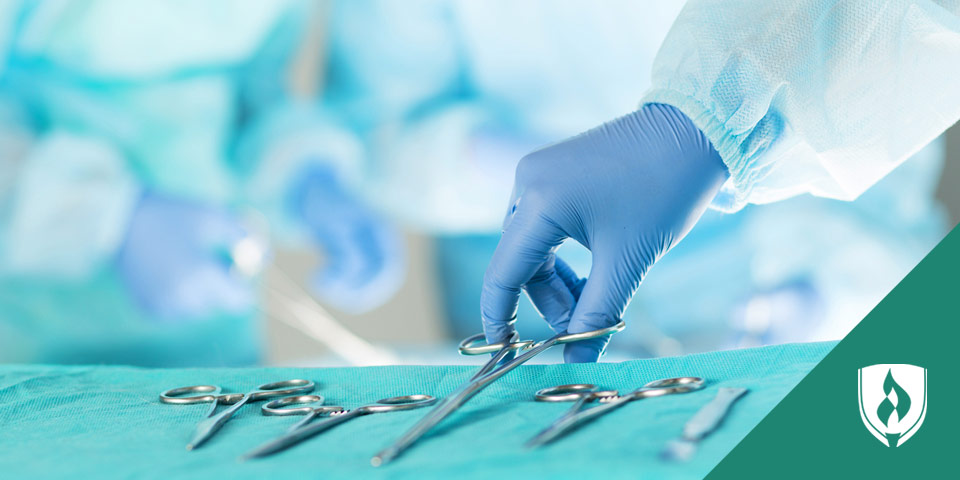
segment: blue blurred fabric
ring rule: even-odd
[[[111,363],[163,367],[182,367],[240,365],[253,365],[261,361],[262,330],[252,311],[197,315],[180,318],[178,322],[160,322],[133,301],[127,286],[115,270],[104,270],[81,283],[47,278],[32,279],[3,277],[0,281],[0,303],[4,312],[0,327],[0,363],[31,361],[65,364],[96,364]]]
[[[225,160],[236,115],[234,100],[238,87],[231,70],[252,58],[291,5],[278,2],[235,9],[224,3],[180,2],[143,5],[105,0],[89,2],[13,2],[3,10],[4,64],[0,74],[0,90],[16,100],[27,114],[20,122],[4,123],[5,131],[26,128],[24,148],[9,160],[9,183],[0,186],[0,226],[6,246],[0,268],[0,281],[7,285],[0,307],[3,361],[116,362],[150,365],[230,365],[255,363],[259,358],[255,280],[234,275],[223,253],[243,236],[229,206],[236,200],[237,182]]]
[[[319,295],[345,310],[370,310],[390,297],[402,281],[405,265],[402,238],[392,224],[366,206],[354,173],[365,159],[363,147],[346,128],[314,139],[306,150],[288,149],[316,132],[308,116],[297,117],[302,128],[267,131],[266,150],[239,148],[238,137],[258,135],[258,126],[287,104],[304,104],[290,110],[316,112],[319,108],[309,89],[292,87],[291,76],[308,33],[317,6],[301,0],[255,3],[239,8],[221,1],[138,4],[110,0],[53,2],[9,2],[0,7],[0,131],[4,150],[0,191],[0,281],[16,285],[18,294],[0,301],[0,329],[12,333],[0,340],[3,361],[118,362],[150,365],[179,364],[183,348],[209,344],[217,350],[192,357],[197,365],[249,364],[259,359],[257,276],[238,273],[238,259],[231,256],[240,242],[254,239],[321,250],[326,260],[314,283]],[[248,223],[250,209],[264,208],[268,226]],[[283,208],[271,210],[264,198],[278,199]],[[55,302],[55,309],[34,302]]]

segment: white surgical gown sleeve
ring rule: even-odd
[[[748,0],[690,0],[679,15],[655,59],[651,86],[642,103],[668,103],[682,110],[711,140],[732,174],[713,207],[731,212],[748,203],[767,203],[803,193],[848,200],[855,198],[960,118],[960,1],[882,1],[790,0],[761,2]]]
[[[97,138],[64,131],[55,131],[45,134],[29,152],[18,169],[17,182],[5,191],[0,190],[0,198],[6,199],[9,210],[0,219],[0,229],[4,234],[0,242],[0,275],[44,277],[68,280],[87,279],[112,258],[124,238],[130,218],[140,195],[140,190],[135,178],[128,170],[121,154],[112,145]]]

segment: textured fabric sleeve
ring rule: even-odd
[[[75,280],[88,278],[109,261],[123,242],[131,216],[141,195],[140,185],[128,169],[123,157],[112,145],[97,138],[61,131],[55,131],[46,135],[31,149],[19,170],[16,184],[11,193],[9,214],[0,226],[5,238],[0,241],[0,277],[11,275]]]
[[[762,2],[747,0],[690,0],[672,27],[654,62],[651,87],[642,103],[666,103],[680,108],[712,140],[732,175],[714,202],[715,208],[732,212],[749,203],[768,203],[803,193],[852,200],[960,118],[960,17],[960,1],[879,1],[791,0]]]

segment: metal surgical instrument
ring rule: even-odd
[[[315,418],[322,416],[330,416],[340,414],[346,410],[340,406],[329,406],[323,405],[324,401],[324,397],[319,395],[302,395],[281,398],[268,402],[261,407],[262,414],[266,416],[305,416],[301,420],[295,423],[288,428],[288,432],[296,430],[309,423]]]
[[[416,409],[428,406],[436,403],[437,399],[429,395],[405,395],[378,400],[375,404],[365,405],[352,410],[344,410],[340,407],[322,407],[310,396],[294,397],[290,399],[284,399],[284,404],[271,406],[272,412],[267,412],[268,404],[263,407],[264,413],[268,415],[305,414],[311,415],[293,427],[284,435],[250,452],[241,458],[246,459],[264,457],[283,450],[353,418],[370,414]],[[331,412],[331,418],[312,424],[308,424],[313,417],[323,408],[340,408],[340,412]],[[307,403],[308,407],[289,408],[290,405]],[[291,413],[277,413],[285,410]]]
[[[716,397],[699,410],[684,426],[682,436],[669,442],[662,453],[662,458],[670,460],[686,461],[693,457],[699,442],[717,428],[729,412],[733,404],[747,392],[747,388],[737,387],[720,387],[718,391]]]
[[[571,334],[558,334],[546,340],[535,342],[528,340],[518,341],[519,335],[515,332],[508,341],[474,346],[485,338],[483,334],[477,334],[464,339],[459,346],[460,353],[464,355],[477,355],[493,353],[492,358],[466,383],[440,402],[424,417],[393,444],[375,455],[371,460],[372,466],[379,466],[396,458],[431,429],[494,381],[552,346],[606,336],[620,331],[626,326],[622,319],[617,325],[587,332]],[[512,359],[505,360],[511,353],[525,351]]]
[[[249,402],[264,400],[283,396],[313,392],[315,386],[314,382],[301,379],[293,379],[260,385],[256,390],[246,393],[221,394],[221,387],[211,385],[200,385],[175,388],[160,393],[160,402],[170,404],[183,404],[212,403],[211,407],[205,418],[198,423],[194,436],[186,448],[190,450],[197,448],[215,434],[223,425],[227,423],[240,408]],[[214,414],[218,405],[232,405],[218,415]]]
[[[563,415],[529,441],[526,447],[538,447],[554,440],[577,426],[620,407],[634,400],[679,393],[685,393],[701,389],[705,381],[698,377],[680,377],[656,380],[622,396],[615,390],[599,390],[595,384],[580,384],[564,385],[543,389],[537,392],[535,397],[537,401],[553,402],[574,401],[574,405]],[[586,404],[595,401],[601,405],[585,410]]]

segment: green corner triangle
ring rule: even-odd
[[[802,380],[766,418],[709,473],[708,479],[777,478],[912,478],[931,475],[937,478],[958,478],[955,464],[960,444],[960,380],[960,291],[960,230],[958,226],[906,276],[907,277]],[[912,398],[913,406],[925,405],[925,416],[914,435],[895,447],[884,444],[869,431],[860,413],[858,370],[874,364],[910,364],[927,369],[926,398]]]

